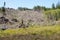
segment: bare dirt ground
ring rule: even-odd
[[[39,35],[14,35],[12,36],[13,35],[6,37],[0,37],[0,40],[60,40],[60,35],[49,35],[51,36],[45,35],[47,36]]]

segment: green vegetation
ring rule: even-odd
[[[59,20],[60,20],[60,9],[54,9],[56,10],[51,10],[45,11],[45,15],[46,14],[48,19],[52,20],[52,19],[56,21]]]
[[[44,40],[54,40],[52,39],[56,40],[60,40],[60,25],[48,26],[40,26],[34,25],[36,26],[27,27],[29,28],[23,28],[13,29],[9,29],[2,31],[4,30],[0,30],[0,40],[39,40],[37,39],[41,40],[39,39]]]
[[[19,35],[17,34],[22,35],[28,35],[30,34],[33,35],[31,34],[35,35],[35,34],[47,36],[46,35],[50,36],[48,35],[59,34],[60,34],[60,25],[55,25],[53,26],[33,26],[28,28],[24,28],[14,29],[9,29],[2,31],[4,30],[0,30],[0,37],[4,37],[12,35]]]
[[[31,10],[31,9],[24,7],[18,7],[18,10],[22,10],[20,11],[27,10]]]
[[[52,9],[55,9],[55,6],[53,2],[52,7]]]
[[[38,11],[42,9],[41,8],[40,6],[34,6],[34,8],[33,9]]]
[[[57,9],[60,9],[60,2],[58,2],[56,6]]]

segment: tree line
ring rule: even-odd
[[[60,9],[60,2],[58,2],[55,6],[54,2],[51,7],[52,8],[48,8],[44,6],[38,6],[40,5],[35,6],[31,9],[26,7],[18,7],[17,9],[22,11],[23,10],[37,10],[37,11],[42,9],[46,11],[47,10],[56,9]],[[1,7],[0,10],[1,12]]]
[[[31,9],[24,7],[18,7],[19,10],[41,10],[42,9],[46,11],[47,10],[56,9],[60,9],[60,2],[58,2],[55,6],[54,2],[51,7],[52,8],[48,8],[44,6],[40,6],[38,5],[39,6],[34,6],[33,9]]]

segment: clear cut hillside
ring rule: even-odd
[[[22,11],[13,9],[6,9],[6,13],[5,11],[6,15],[6,16],[2,18],[1,18],[3,15],[1,11],[0,13],[0,24],[0,28],[15,28],[22,27],[23,24],[26,28],[27,27],[30,25],[37,24],[41,25],[45,24],[46,19],[44,13],[43,15],[43,11],[39,11],[29,10]],[[6,22],[6,23],[3,22],[7,21]],[[3,20],[5,21],[1,21],[2,20]],[[6,20],[4,19],[8,19]]]

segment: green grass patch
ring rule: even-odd
[[[46,35],[50,36],[48,35],[59,34],[60,34],[60,25],[57,25],[53,26],[35,26],[27,28],[23,28],[13,29],[9,29],[2,31],[4,30],[0,30],[0,37],[3,37],[11,35],[15,35],[19,34],[20,35],[24,35],[33,34],[33,35],[37,34],[46,36]]]

